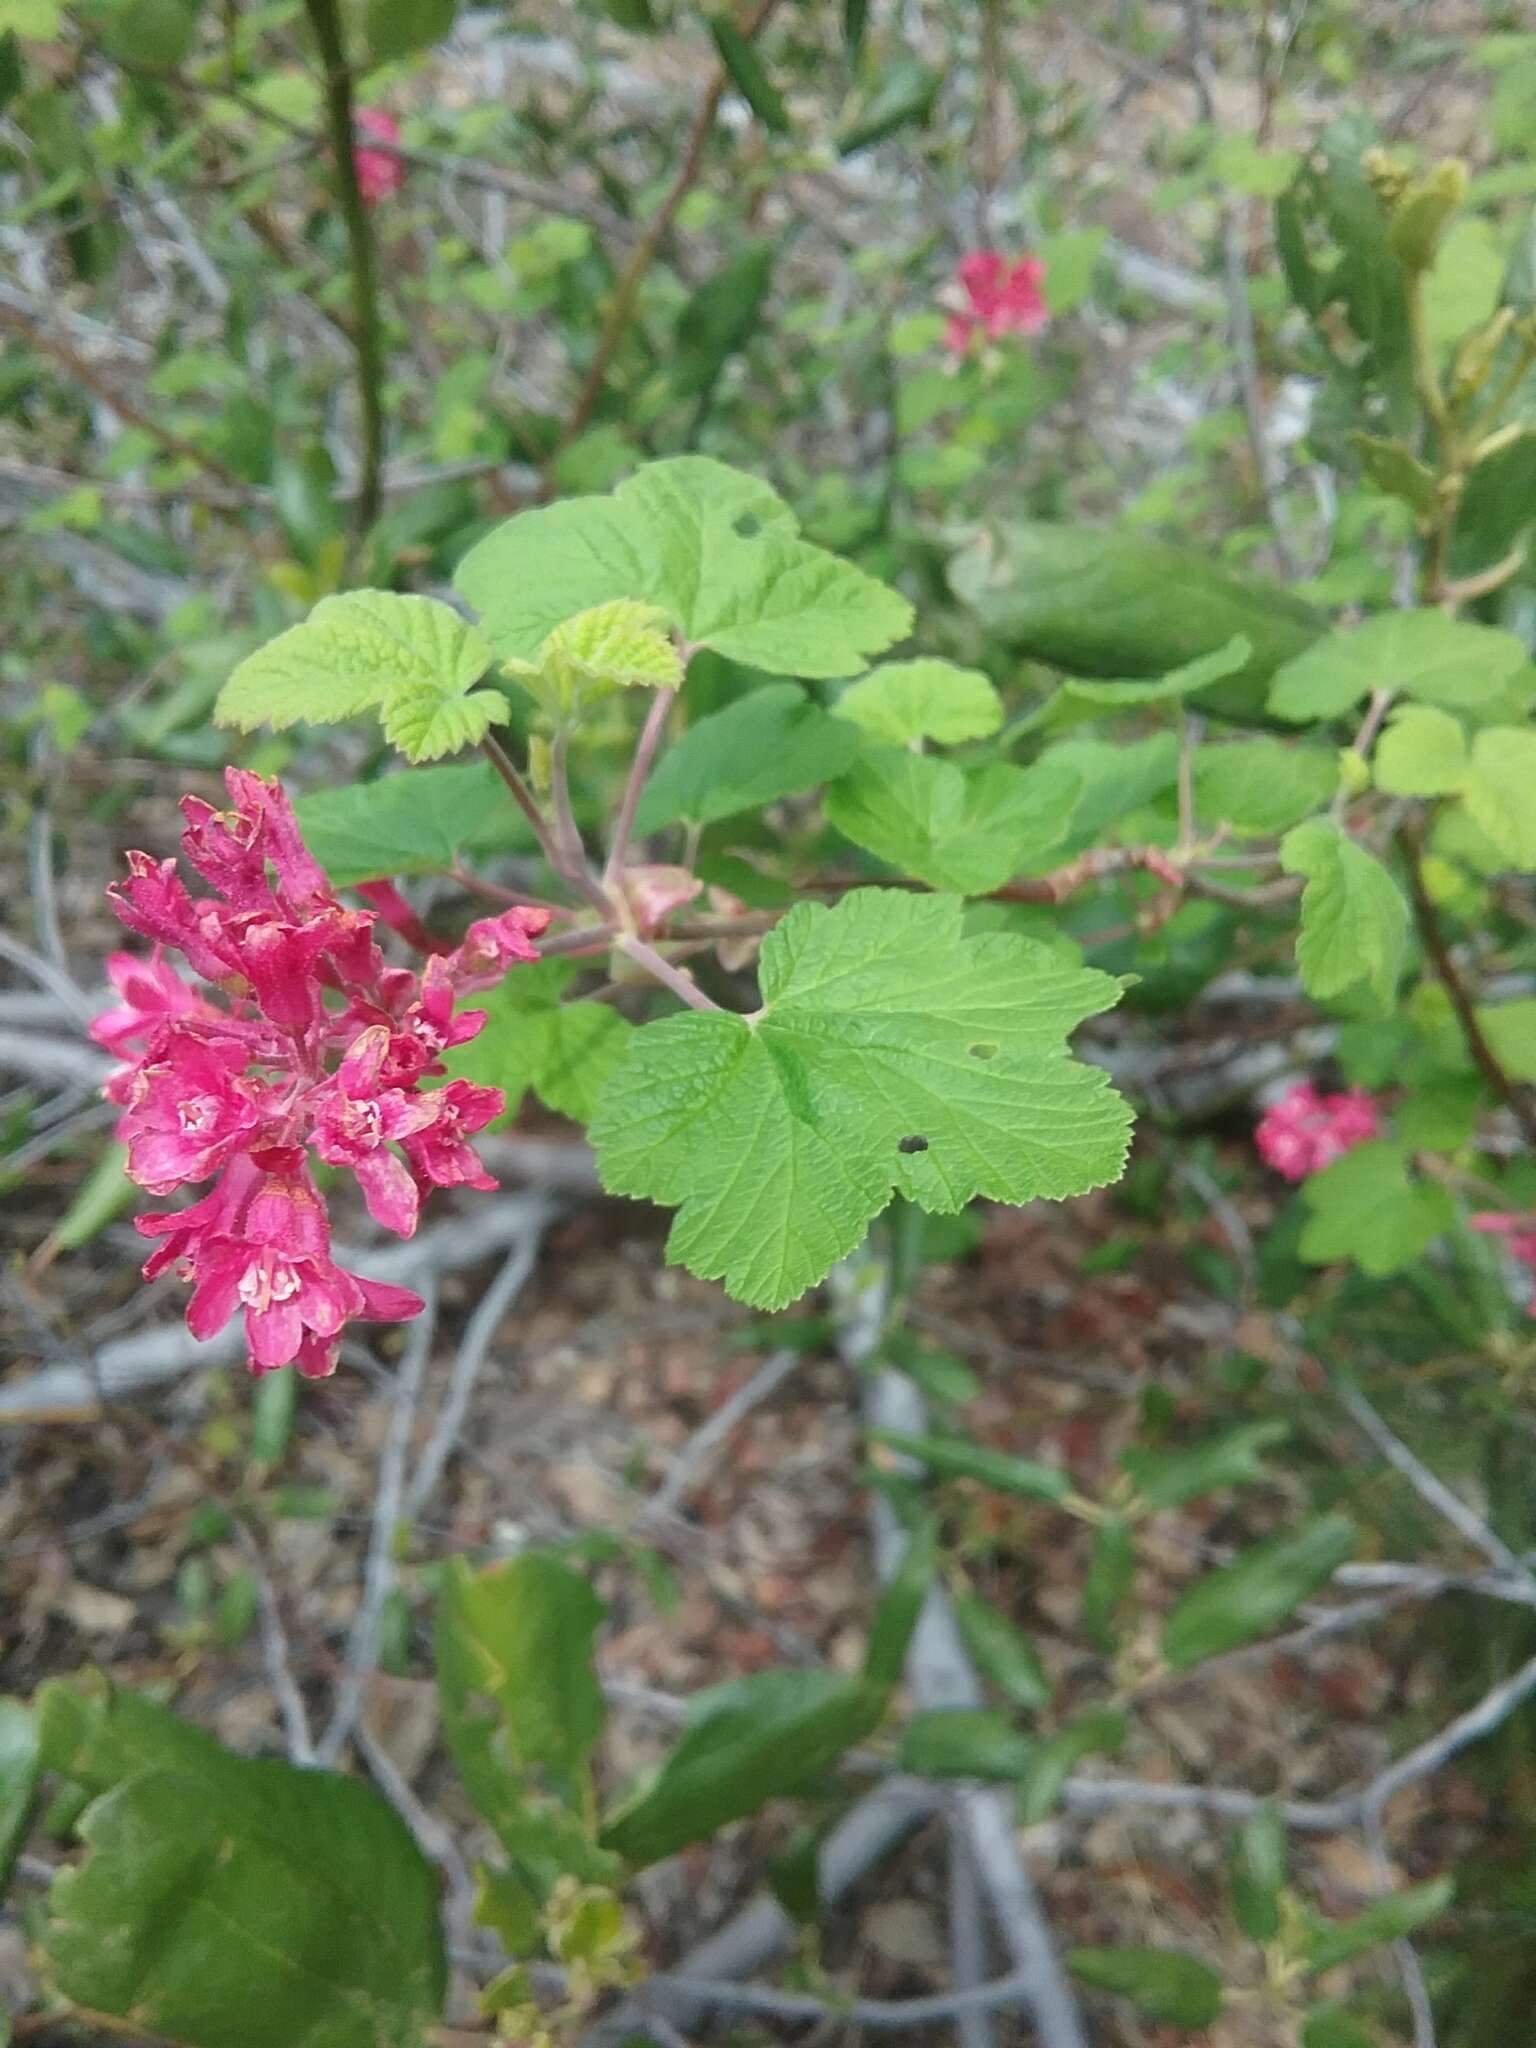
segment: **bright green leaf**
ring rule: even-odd
[[[912,1435],[884,1430],[871,1433],[877,1442],[919,1462],[941,1477],[971,1478],[992,1489],[1019,1497],[1053,1501],[1064,1500],[1071,1492],[1070,1476],[1059,1468],[956,1438]]]
[[[1284,831],[1308,816],[1332,796],[1339,777],[1336,756],[1327,749],[1290,745],[1276,738],[1264,737],[1199,747],[1194,760],[1195,813],[1203,828],[1225,826],[1236,835],[1270,835]]]
[[[772,673],[831,678],[855,673],[910,629],[912,610],[904,599],[844,561],[800,538],[794,514],[769,485],[702,456],[682,456],[648,465],[606,497],[574,498],[521,514],[487,536],[464,558],[455,577],[456,588],[481,615],[486,633],[501,656],[532,659],[550,630],[578,613],[615,598],[647,600],[663,609],[687,641]]]
[[[678,1206],[668,1256],[757,1307],[787,1306],[860,1241],[869,1221],[899,1191],[931,1211],[952,1214],[979,1193],[1003,1202],[1062,1197],[1117,1178],[1123,1164],[1130,1114],[1102,1074],[1071,1061],[1062,1041],[1076,1022],[1111,1005],[1117,990],[1110,978],[1063,964],[1047,948],[1007,935],[964,938],[958,899],[861,888],[830,909],[801,901],[766,938],[761,953],[762,1009],[753,1017],[692,1011],[645,1025],[606,1088],[591,1135],[607,1190]]]
[[[993,1604],[968,1590],[953,1596],[955,1618],[968,1651],[979,1672],[1016,1708],[1032,1712],[1048,1706],[1053,1690],[1034,1643]]]
[[[1014,1781],[1026,1770],[1034,1754],[1035,1743],[1017,1730],[1005,1714],[985,1708],[946,1708],[917,1713],[902,1728],[898,1754],[898,1767],[919,1776]]]
[[[1020,769],[999,761],[968,773],[952,762],[884,746],[864,752],[827,791],[827,820],[848,838],[901,872],[964,895],[984,895],[1018,874],[1034,871],[1064,841],[1074,817],[1083,785],[1071,770],[1051,762]]]
[[[1409,704],[1398,708],[1378,741],[1371,762],[1377,787],[1391,795],[1435,795],[1456,793],[1466,774],[1467,755],[1462,726],[1451,714],[1433,707]]]
[[[1386,1896],[1357,1916],[1342,1922],[1328,1922],[1312,1916],[1306,1934],[1305,1958],[1308,1970],[1318,1974],[1380,1945],[1402,1939],[1445,1911],[1454,1895],[1454,1881],[1449,1875]]]
[[[694,724],[663,756],[646,789],[637,817],[637,830],[647,834],[679,819],[706,824],[816,786],[841,772],[857,753],[857,733],[845,722],[831,717],[793,684],[760,687]]]
[[[939,659],[925,658],[883,664],[846,688],[833,708],[838,716],[852,721],[876,738],[904,746],[913,741],[928,740],[947,745],[985,737],[999,729],[1003,710],[996,689],[984,673]]]
[[[39,1769],[37,1728],[33,1715],[19,1700],[0,1696],[0,1897],[4,1896],[16,1856],[26,1836]]]
[[[1293,828],[1280,844],[1280,862],[1286,872],[1306,876],[1296,957],[1307,992],[1320,1002],[1368,994],[1381,1009],[1393,1000],[1406,957],[1410,913],[1401,891],[1383,865],[1328,818],[1315,818]]]
[[[449,871],[469,852],[532,848],[533,838],[497,773],[487,762],[411,769],[339,788],[311,792],[296,799],[295,808],[307,845],[338,888],[369,880]]]
[[[1022,1826],[1032,1826],[1047,1818],[1054,1809],[1068,1777],[1082,1760],[1092,1754],[1116,1754],[1124,1743],[1128,1726],[1124,1713],[1114,1708],[1099,1708],[1082,1715],[1039,1744],[1019,1784],[1016,1803],[1018,1820]]]
[[[463,697],[485,673],[495,657],[476,629],[448,606],[430,598],[364,590],[323,599],[305,619],[238,664],[218,697],[215,721],[247,732],[262,724],[280,730],[299,722],[335,723],[404,697]]]
[[[1261,1453],[1289,1435],[1287,1423],[1272,1419],[1242,1426],[1203,1441],[1171,1450],[1127,1449],[1121,1456],[1121,1463],[1135,1485],[1139,1499],[1149,1508],[1158,1509],[1176,1506],[1210,1493],[1254,1480],[1262,1476]]]
[[[1451,1227],[1455,1211],[1449,1192],[1438,1182],[1410,1177],[1407,1145],[1374,1141],[1358,1146],[1306,1181],[1302,1196],[1310,1212],[1300,1237],[1300,1258],[1314,1265],[1349,1259],[1372,1277],[1383,1277],[1415,1263],[1431,1242]]]
[[[1527,997],[1477,1009],[1477,1020],[1499,1065],[1512,1080],[1536,1083],[1536,997]]]
[[[1513,633],[1452,618],[1436,607],[1384,612],[1351,631],[1330,634],[1276,672],[1267,703],[1275,715],[1298,723],[1339,717],[1378,687],[1449,708],[1474,707],[1490,699],[1529,658],[1523,645]]]
[[[1288,1849],[1284,1822],[1275,1806],[1267,1803],[1242,1824],[1233,1841],[1230,1876],[1234,1916],[1243,1932],[1254,1942],[1267,1943],[1274,1939],[1280,1927],[1280,1895],[1287,1879]]]
[[[618,1064],[635,1027],[611,1005],[589,1001],[561,1001],[561,993],[575,971],[573,963],[559,959],[513,967],[497,987],[474,998],[474,1006],[487,1012],[487,1023],[474,1039],[444,1056],[449,1075],[504,1089],[511,1114],[529,1089],[554,1111],[584,1123],[594,1115],[603,1085]]]
[[[1204,2028],[1219,2018],[1223,2002],[1221,1978],[1198,1960],[1175,1950],[1148,1946],[1115,1948],[1073,1948],[1064,1958],[1072,1973],[1086,1983],[1124,1998],[1150,2019],[1184,2027]]]
[[[661,627],[665,614],[652,604],[626,599],[616,599],[594,607],[561,624],[546,637],[533,663],[509,658],[505,668],[548,710],[560,717],[615,690],[637,685],[673,690],[681,684],[684,664],[676,646]]]
[[[1525,869],[1536,868],[1536,755],[1536,728],[1496,728],[1483,729],[1473,740],[1469,769],[1462,785],[1463,799],[1472,819],[1510,864]]]
[[[1172,1667],[1181,1670],[1269,1633],[1324,1584],[1354,1550],[1357,1532],[1348,1518],[1334,1513],[1246,1550],[1234,1562],[1203,1577],[1178,1599],[1165,1621],[1162,1636],[1163,1655]]]
[[[909,1536],[901,1563],[883,1592],[875,1612],[865,1656],[864,1675],[872,1683],[892,1689],[901,1681],[910,1639],[933,1582],[937,1567],[938,1541],[936,1524],[925,1518]]]
[[[1039,708],[1009,728],[1010,734],[1040,728],[1057,731],[1122,711],[1198,694],[1246,669],[1254,652],[1248,637],[1238,633],[1218,649],[1186,663],[1160,678],[1149,680],[1130,677],[1096,680],[1068,677]]]
[[[495,723],[505,722],[509,715],[507,700],[495,689],[478,690],[465,694],[447,687],[411,691],[380,707],[384,737],[414,764],[436,760],[478,743]]]

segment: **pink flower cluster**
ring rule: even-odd
[[[1473,1228],[1485,1233],[1504,1237],[1509,1255],[1530,1273],[1533,1285],[1528,1305],[1529,1314],[1536,1319],[1536,1215],[1522,1215],[1506,1212],[1486,1212],[1473,1215],[1470,1219]]]
[[[1042,292],[1046,265],[1038,258],[1026,256],[1011,265],[998,251],[975,250],[962,257],[955,274],[957,309],[950,312],[945,331],[945,346],[956,356],[965,354],[978,333],[993,341],[1009,334],[1035,335],[1047,324],[1048,312]]]
[[[1323,1095],[1308,1081],[1293,1086],[1264,1116],[1254,1133],[1257,1149],[1266,1163],[1288,1180],[1300,1181],[1321,1170],[1361,1143],[1377,1136],[1380,1128],[1377,1106],[1368,1092],[1358,1089]]]
[[[389,149],[372,149],[360,144],[354,147],[354,161],[361,199],[366,207],[375,207],[400,189],[405,180],[405,165],[402,158]],[[382,143],[398,144],[401,132],[398,122],[382,109],[364,107],[355,110],[354,128]]]
[[[171,860],[130,852],[128,878],[108,890],[121,921],[155,945],[149,961],[118,953],[107,964],[122,1003],[96,1020],[92,1036],[125,1064],[103,1089],[124,1111],[118,1127],[132,1179],[155,1197],[218,1176],[212,1190],[189,1208],[135,1218],[140,1235],[161,1240],[143,1269],[147,1279],[173,1267],[192,1285],[187,1325],[206,1340],[243,1309],[250,1365],[257,1373],[292,1364],[310,1378],[334,1371],[342,1328],[351,1320],[401,1321],[421,1311],[421,1298],[403,1288],[365,1281],[333,1263],[328,1215],[308,1155],[351,1171],[376,1222],[404,1237],[415,1231],[421,1196],[436,1187],[495,1187],[468,1140],[504,1108],[503,1092],[458,1078],[424,1092],[422,1081],[443,1074],[442,1053],[475,1037],[485,1013],[454,1010],[459,995],[498,983],[512,963],[534,960],[549,912],[520,906],[474,924],[456,950],[431,954],[421,973],[388,965],[375,939],[376,912],[344,908],[303,842],[293,810],[279,785],[234,767],[225,772],[233,809],[222,813],[195,796],[182,799],[184,858],[222,898],[192,897]],[[162,956],[162,947],[179,951],[211,992],[193,989]]]

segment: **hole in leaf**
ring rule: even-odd
[[[995,1042],[977,1042],[968,1048],[970,1056],[982,1060],[991,1060],[997,1053],[999,1048]]]
[[[929,1140],[923,1135],[910,1135],[900,1139],[898,1143],[899,1152],[906,1155],[923,1153],[929,1149]]]
[[[756,515],[749,513],[742,513],[737,516],[733,522],[732,530],[739,538],[755,538],[762,530],[762,523]]]

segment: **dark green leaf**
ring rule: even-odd
[[[7,29],[0,37],[0,111],[1,113],[22,90],[25,82],[25,72],[18,38],[13,30]]]
[[[1447,1909],[1454,1894],[1454,1881],[1449,1875],[1388,1895],[1354,1918],[1340,1922],[1329,1922],[1313,1917],[1308,1924],[1304,1958],[1310,1971],[1318,1974],[1380,1945],[1406,1937]]]
[[[1301,2034],[1302,2048],[1380,2048],[1379,2036],[1346,2011],[1331,2005],[1312,2014],[1303,2023]]]
[[[768,1870],[768,1884],[778,1902],[797,1925],[808,1928],[816,1925],[821,1907],[819,1872],[820,1849],[826,1833],[825,1827],[807,1827],[798,1830],[788,1850],[773,1861]]]
[[[1018,650],[1074,674],[1116,679],[1157,678],[1226,646],[1238,634],[1247,639],[1251,650],[1247,664],[1234,678],[1202,692],[1201,703],[1222,716],[1251,717],[1260,710],[1268,677],[1327,630],[1327,620],[1278,586],[1230,573],[1203,554],[1143,537],[1036,521],[1011,524],[997,538],[971,546],[951,564],[951,582],[960,601],[971,605],[988,628]],[[1180,592],[1177,605],[1167,602],[1170,589]]]
[[[1034,1741],[1020,1732],[1004,1713],[984,1708],[944,1708],[915,1714],[902,1729],[898,1758],[901,1769],[921,1776],[974,1778],[1010,1782],[1019,1779],[1028,1768],[1037,1750]]]
[[[37,1726],[31,1713],[19,1700],[0,1696],[0,1899],[4,1896],[16,1856],[27,1833],[39,1771]]]
[[[1179,1449],[1164,1451],[1126,1450],[1119,1461],[1134,1481],[1139,1499],[1148,1507],[1158,1509],[1179,1505],[1206,1494],[1262,1477],[1261,1453],[1289,1435],[1289,1425],[1273,1419],[1248,1425]]]
[[[1052,1687],[1032,1641],[992,1604],[969,1590],[954,1595],[953,1604],[956,1620],[967,1648],[979,1672],[1017,1708],[1034,1712],[1049,1705]]]
[[[74,1681],[50,1680],[40,1688],[35,1701],[41,1767],[73,1780],[92,1793],[104,1793],[135,1774],[150,1769],[172,1768],[191,1773],[216,1772],[228,1754],[213,1736],[139,1694],[117,1687],[94,1673]]]
[[[91,1850],[85,1864],[54,1879],[45,1946],[56,1985],[70,2001],[133,2020],[131,2029],[200,2048],[413,2048],[441,2009],[447,1974],[438,1909],[439,1877],[388,1804],[366,1784],[330,1772],[236,1758],[216,1746],[205,1768],[144,1770],[91,1804],[79,1830]]]
[[[1162,1651],[1171,1667],[1182,1669],[1259,1637],[1286,1620],[1353,1552],[1357,1535],[1353,1523],[1343,1515],[1331,1514],[1247,1550],[1233,1563],[1202,1578],[1176,1602],[1164,1625]]]
[[[723,13],[711,17],[710,30],[718,53],[736,88],[765,126],[776,132],[787,133],[790,123],[783,97],[770,80],[752,44]]]
[[[740,352],[759,330],[761,311],[769,293],[779,244],[771,240],[749,241],[732,253],[720,270],[702,284],[682,308],[675,331],[675,348],[668,372],[673,392],[682,397],[696,396],[711,389],[728,359]]]
[[[811,1789],[848,1749],[870,1734],[886,1710],[886,1688],[829,1672],[785,1670],[763,1673],[714,1689],[696,1703],[696,1718],[663,1763],[655,1778],[605,1819],[600,1841],[635,1868],[651,1864],[755,1811],[770,1800]]]
[[[1092,1754],[1116,1754],[1124,1741],[1127,1730],[1126,1716],[1117,1709],[1105,1708],[1089,1711],[1037,1746],[1035,1754],[1018,1787],[1017,1808],[1020,1825],[1031,1826],[1045,1819],[1053,1809],[1067,1778],[1083,1758]]]
[[[882,1595],[875,1612],[865,1658],[864,1675],[873,1684],[892,1690],[901,1680],[909,1642],[933,1581],[937,1565],[938,1543],[937,1525],[928,1517],[910,1534],[900,1565]]]
[[[1123,1520],[1109,1520],[1096,1529],[1083,1589],[1083,1614],[1086,1631],[1093,1642],[1106,1651],[1114,1646],[1117,1619],[1133,1583],[1135,1560],[1132,1532]]]
[[[408,56],[442,39],[452,30],[457,9],[457,0],[368,0],[365,22],[365,34],[372,60],[381,63]]]
[[[1438,516],[1440,501],[1434,473],[1413,454],[1406,444],[1357,431],[1348,436],[1350,443],[1357,453],[1364,473],[1377,489],[1408,504],[1416,515],[1432,520]]]
[[[1280,1925],[1280,1893],[1287,1878],[1287,1842],[1284,1824],[1273,1805],[1265,1805],[1241,1827],[1234,1838],[1231,1865],[1231,1887],[1234,1915],[1241,1930],[1257,1943],[1273,1941]]]
[[[845,158],[910,126],[926,124],[943,81],[940,71],[913,56],[900,55],[885,68],[875,87],[853,119],[845,126],[837,140],[838,154]]]
[[[339,888],[363,881],[446,871],[467,851],[533,847],[532,836],[489,763],[411,768],[371,781],[299,796],[295,808],[308,846]]]
[[[1208,2027],[1220,2014],[1223,2002],[1222,1982],[1207,1966],[1177,1950],[1149,1947],[1075,1948],[1065,1956],[1069,1969],[1084,1982],[1123,1997],[1152,2020],[1185,2027]]]
[[[873,1431],[873,1439],[927,1466],[930,1471],[945,1477],[968,1477],[999,1491],[1021,1497],[1051,1501],[1064,1500],[1072,1491],[1070,1477],[1060,1469],[957,1439],[928,1436],[918,1437],[892,1431]]]
[[[680,818],[705,824],[820,784],[840,774],[859,750],[858,728],[821,710],[794,684],[779,683],[760,688],[693,725],[664,755],[644,794],[637,819],[637,831],[648,834]]]

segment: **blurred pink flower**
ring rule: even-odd
[[[993,341],[1009,334],[1035,335],[1047,325],[1048,311],[1041,289],[1045,278],[1045,264],[1038,258],[1026,256],[1011,265],[998,251],[974,250],[963,257],[956,268],[954,294],[957,302],[950,313],[945,332],[945,344],[955,356],[965,353],[978,333]]]
[[[1308,1081],[1292,1087],[1263,1117],[1255,1132],[1256,1147],[1264,1161],[1288,1180],[1299,1181],[1324,1168],[1357,1145],[1378,1135],[1380,1126],[1377,1106],[1368,1092],[1358,1089],[1323,1095]]]
[[[354,147],[354,160],[361,197],[365,206],[375,207],[400,189],[405,179],[405,162],[390,150],[372,149],[361,143]],[[399,142],[401,132],[398,122],[382,109],[364,107],[355,110],[354,129],[381,142],[393,144]]]
[[[1507,1212],[1485,1212],[1472,1215],[1470,1221],[1473,1228],[1484,1233],[1505,1237],[1509,1254],[1518,1263],[1526,1267],[1533,1283],[1528,1302],[1528,1313],[1536,1319],[1536,1214],[1523,1215]]]

